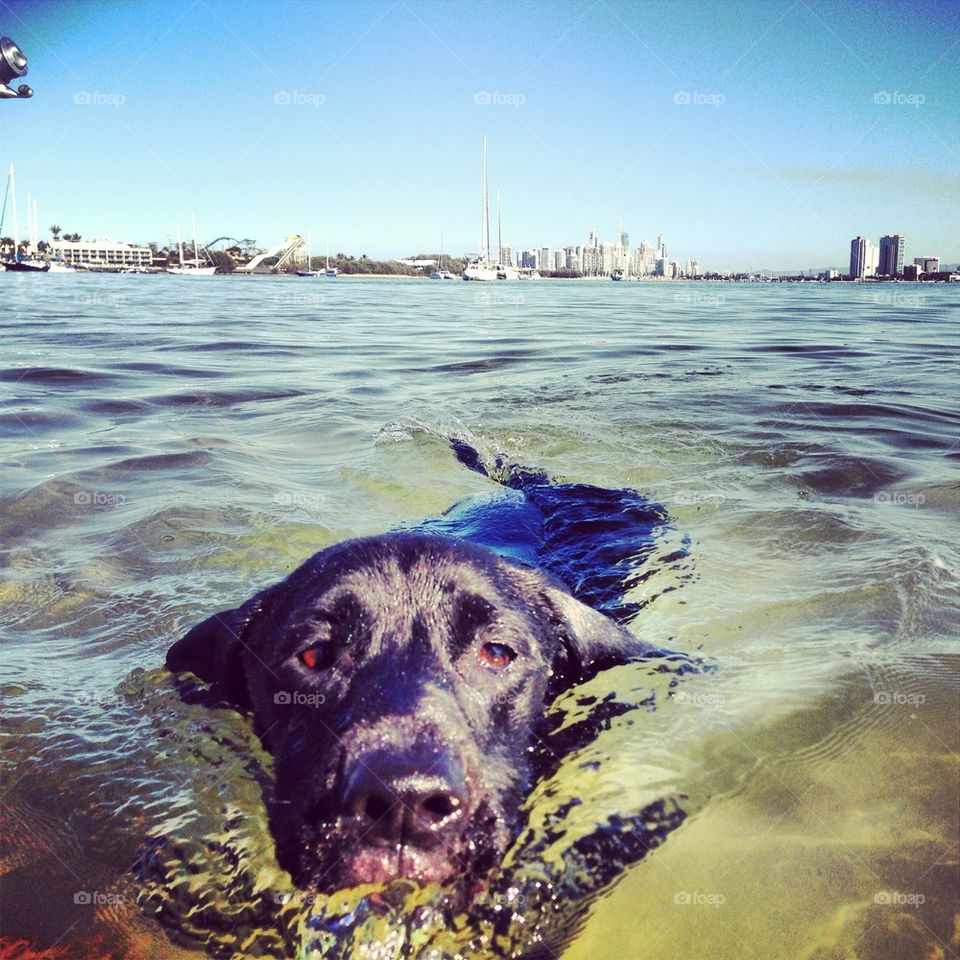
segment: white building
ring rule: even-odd
[[[60,239],[51,242],[51,251],[54,258],[59,258],[70,264],[105,268],[128,267],[151,267],[153,254],[149,247],[141,247],[102,238],[94,240],[69,241]]]
[[[582,273],[586,276],[594,276],[599,274],[600,270],[600,255],[599,250],[595,247],[589,245],[583,248],[582,255]]]
[[[851,278],[860,279],[875,276],[879,263],[879,248],[872,245],[868,239],[862,236],[858,236],[851,241],[850,264],[850,270],[849,274]]]

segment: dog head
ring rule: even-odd
[[[438,536],[392,534],[344,542],[318,553],[281,582],[261,592],[239,608],[213,616],[190,631],[169,650],[166,664],[172,671],[187,670],[216,685],[224,696],[251,712],[257,732],[275,759],[276,803],[272,824],[279,859],[299,886],[322,891],[405,876],[420,881],[477,881],[503,856],[518,827],[519,806],[530,784],[529,754],[537,721],[555,693],[611,664],[654,652],[622,627],[572,598],[560,585],[535,571],[510,564],[484,549]]]

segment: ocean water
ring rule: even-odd
[[[0,452],[0,600],[4,747],[0,781],[0,957],[215,956],[561,956],[566,960],[775,957],[802,960],[947,958],[957,956],[960,507],[960,286],[543,282],[495,285],[336,279],[0,275]],[[567,480],[637,489],[665,506],[691,546],[683,566],[664,564],[633,591],[647,605],[631,627],[652,642],[701,657],[706,669],[673,684],[625,668],[597,681],[646,706],[598,733],[589,774],[573,765],[528,801],[531,824],[543,820],[556,793],[579,800],[553,841],[524,866],[496,934],[433,914],[412,893],[323,944],[302,931],[313,906],[289,912],[291,893],[274,862],[260,797],[270,764],[237,714],[191,703],[160,669],[167,646],[198,619],[242,600],[330,542],[421,521],[490,485],[455,462],[445,440],[451,435]],[[555,884],[547,906],[566,919],[555,930],[524,882],[558,875],[564,844],[665,797],[684,814],[662,843],[611,882]]]

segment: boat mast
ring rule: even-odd
[[[498,239],[498,256],[497,260],[498,264],[503,265],[502,250],[501,210],[500,203],[500,189],[497,187],[496,196],[497,217]]]
[[[481,240],[482,244],[481,258],[485,263],[489,258],[490,243],[489,230],[488,193],[487,168],[487,136],[484,132],[483,139],[483,161],[482,184],[483,214],[482,212],[482,236]]]
[[[194,254],[194,265],[199,268],[200,261],[199,260],[197,237],[197,231],[195,215],[191,214],[193,236]]]
[[[19,251],[18,221],[17,214],[17,205],[14,167],[11,163],[9,170],[9,178],[11,193],[11,198],[13,210],[12,213],[14,250],[14,260],[18,259]]]
[[[183,262],[183,248],[181,232],[180,228],[178,223],[177,228],[178,249],[179,255],[179,266],[182,271],[184,263]]]

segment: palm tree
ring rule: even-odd
[[[58,225],[53,225],[49,227],[53,240],[56,241],[58,240],[61,232],[61,227]]]

